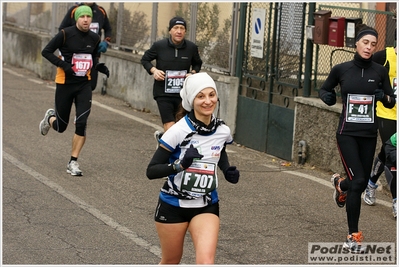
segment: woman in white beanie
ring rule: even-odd
[[[206,73],[198,73],[187,77],[180,93],[182,100],[182,110],[179,120],[160,138],[160,145],[148,165],[146,174],[149,179],[156,179],[169,176],[161,190],[155,214],[155,222],[162,249],[162,258],[160,264],[179,264],[183,253],[183,246],[187,229],[190,232],[196,252],[196,264],[214,264],[220,223],[219,214],[219,201],[217,189],[218,185],[217,166],[221,169],[227,181],[236,184],[240,175],[235,166],[230,166],[224,146],[233,142],[229,127],[221,120],[217,118],[213,114],[218,103],[218,93],[214,80]]]

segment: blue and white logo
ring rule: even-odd
[[[257,18],[254,27],[255,25],[255,33],[258,34],[259,34],[262,29],[262,22],[260,18]]]

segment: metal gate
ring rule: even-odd
[[[241,6],[241,10],[245,15],[246,26],[241,29],[243,40],[242,68],[239,74],[241,78],[237,112],[235,140],[239,143],[253,149],[267,153],[286,160],[292,160],[292,150],[294,119],[294,110],[295,104],[292,98],[302,93],[303,55],[306,3],[293,2],[287,3],[253,2]],[[254,48],[254,35],[259,34],[263,30],[263,54],[259,55],[259,41]],[[256,47],[258,50],[258,54],[253,53]],[[264,15],[264,24],[260,23]],[[262,18],[257,18],[260,13]]]

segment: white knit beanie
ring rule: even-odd
[[[193,106],[193,102],[198,93],[204,89],[209,87],[214,88],[217,96],[218,96],[216,85],[214,81],[210,75],[205,72],[201,72],[189,76],[185,79],[182,90],[180,91],[180,95],[182,99],[182,104],[183,108],[187,111],[191,111]]]

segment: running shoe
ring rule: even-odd
[[[397,200],[395,200],[397,199],[393,200],[392,208],[393,210],[393,214],[394,218],[397,218]]]
[[[348,235],[346,241],[343,245],[343,248],[350,251],[351,253],[356,254],[361,254],[365,253],[365,249],[361,244],[364,238],[361,231],[354,233]]]
[[[341,208],[345,206],[347,193],[342,191],[340,188],[340,183],[345,179],[341,177],[340,176],[338,173],[335,173],[331,178],[332,185],[333,185],[335,189],[333,195],[333,197],[337,205]]]
[[[163,132],[157,130],[157,131],[154,132],[154,137],[157,143],[156,149],[157,149],[159,145],[159,141],[161,138],[163,134]]]
[[[68,162],[67,169],[67,173],[68,173],[74,176],[82,176],[83,174],[81,170],[79,169],[79,165],[77,161],[72,160],[72,162],[71,160],[69,164]]]
[[[44,117],[42,121],[40,122],[39,127],[40,132],[44,137],[47,134],[51,127],[49,122],[49,118],[53,116],[55,116],[55,110],[53,109],[48,109],[46,112]]]
[[[363,199],[366,204],[371,205],[375,205],[376,199],[376,190],[378,186],[376,183],[374,186],[369,183],[368,183],[367,187],[366,187]]]

